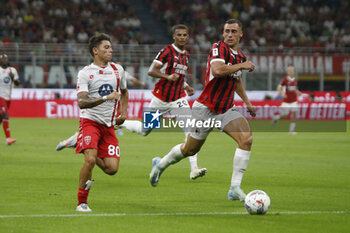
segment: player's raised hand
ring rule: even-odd
[[[178,81],[176,80],[180,77],[179,74],[174,73],[170,75],[167,77],[167,80],[172,81]]]
[[[107,100],[118,100],[120,98],[121,94],[116,91],[113,92],[108,95],[107,96]]]

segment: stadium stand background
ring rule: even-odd
[[[58,87],[73,88],[75,84],[75,75],[78,69],[91,61],[86,49],[87,39],[96,32],[105,32],[112,36],[116,60],[122,61],[127,70],[152,87],[154,81],[146,75],[146,70],[160,48],[171,41],[170,29],[173,24],[184,23],[190,27],[191,39],[187,49],[191,51],[191,66],[190,83],[198,89],[202,87],[206,58],[211,43],[220,39],[223,19],[238,18],[243,22],[245,34],[242,43],[242,48],[248,56],[255,55],[289,56],[297,54],[303,56],[343,56],[340,74],[325,73],[320,70],[309,71],[300,81],[300,90],[343,90],[348,87],[350,39],[350,19],[348,15],[350,8],[349,1],[301,0],[291,1],[262,0],[258,1],[248,0],[233,1],[225,0],[195,0],[191,1],[133,0],[127,2],[119,0],[75,0],[71,1],[35,0],[9,0],[3,2],[0,9],[0,31],[1,47],[9,56],[10,62],[17,67],[24,87]],[[283,69],[271,70],[262,68],[251,74],[245,74],[248,78],[244,79],[248,90],[273,90],[284,73]]]

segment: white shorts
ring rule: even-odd
[[[149,109],[154,110],[158,110],[164,114],[165,114],[170,118],[176,118],[176,119],[185,117],[190,118],[191,116],[191,109],[186,97],[184,97],[172,102],[165,102],[154,96],[153,97],[148,107]]]
[[[191,118],[192,115],[190,106],[186,98],[187,97],[184,97],[172,102],[165,102],[154,96],[153,97],[148,107],[144,108],[144,111],[155,111],[159,110],[160,113],[162,113],[163,117],[171,118],[175,118],[177,122],[178,121],[182,121],[184,122],[188,119],[192,119]],[[142,129],[145,134],[145,135],[149,134],[152,129]],[[185,132],[189,131],[184,128],[181,129]]]
[[[191,131],[190,136],[198,140],[205,140],[208,135],[213,128],[218,128],[222,131],[227,124],[233,120],[240,118],[244,118],[244,116],[234,107],[233,107],[229,109],[224,113],[220,114],[215,113],[209,110],[208,107],[196,101],[195,101],[192,107],[192,119],[194,119],[197,121],[202,121],[202,122],[210,120],[209,122],[213,122],[213,123],[203,127],[194,127]],[[216,126],[215,122],[220,122],[220,126],[218,127]]]
[[[280,114],[283,115],[287,115],[291,112],[293,112],[293,113],[298,111],[298,103],[296,102],[289,103],[283,102],[282,103],[280,107]]]

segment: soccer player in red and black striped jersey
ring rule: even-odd
[[[298,86],[298,81],[296,77],[294,77],[295,71],[295,67],[291,65],[287,67],[287,76],[282,79],[277,88],[279,94],[283,97],[283,101],[280,107],[280,113],[276,114],[273,118],[272,123],[272,125],[275,125],[279,119],[283,119],[288,118],[288,117],[291,111],[291,116],[290,120],[291,120],[290,126],[289,133],[293,135],[296,134],[295,130],[297,117],[296,117],[298,109],[298,105],[297,100],[298,96],[302,94],[301,93],[298,89],[297,84]]]
[[[162,112],[169,112],[172,116],[186,115],[187,111],[189,116],[191,113],[190,107],[186,98],[185,89],[189,96],[194,95],[194,89],[185,82],[185,77],[187,74],[189,62],[189,53],[184,49],[189,39],[189,30],[187,26],[182,24],[179,24],[172,27],[174,43],[166,46],[160,50],[150,67],[148,73],[149,76],[159,79],[153,91],[153,97],[149,106],[150,109],[160,110]],[[152,131],[150,129],[144,130],[141,122],[133,120],[126,120],[122,126],[133,132],[136,132],[145,136],[149,134]],[[195,154],[189,158],[191,167],[190,178],[193,179],[204,176],[206,173],[206,168],[199,168],[197,164],[197,155]],[[189,133],[185,131],[186,138]]]
[[[247,168],[251,152],[252,139],[252,135],[250,127],[246,119],[234,108],[234,92],[236,92],[246,104],[247,110],[254,118],[256,111],[248,99],[243,85],[241,79],[242,70],[246,70],[253,71],[255,67],[253,63],[249,61],[238,47],[240,40],[243,35],[241,22],[236,19],[231,19],[225,22],[223,36],[224,40],[214,43],[208,58],[206,84],[202,93],[192,106],[192,118],[197,122],[204,122],[210,120],[215,121],[215,126],[207,124],[195,124],[185,143],[176,145],[169,153],[162,158],[157,157],[153,159],[153,167],[149,177],[152,186],[156,186],[161,175],[168,166],[177,162],[188,156],[191,156],[199,151],[204,143],[209,133],[214,127],[218,127],[238,143],[233,160],[233,172],[231,180],[231,185],[228,194],[228,200],[238,200],[243,201],[246,195],[240,187],[244,172]],[[216,122],[221,123],[216,126]]]

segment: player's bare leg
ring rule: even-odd
[[[184,158],[186,157],[195,155],[200,149],[205,141],[206,140],[198,140],[193,138],[189,135],[185,143],[186,144],[179,144],[173,147],[169,153],[162,158],[157,157],[152,160],[152,163],[153,167],[151,172],[149,176],[150,181],[152,186],[157,186],[160,176],[169,165],[174,164],[180,161]]]
[[[245,118],[238,118],[233,120],[224,127],[224,132],[227,134],[237,142],[238,146],[236,149],[233,160],[233,172],[231,180],[231,185],[228,194],[228,200],[238,200],[243,201],[246,195],[240,187],[242,182],[243,176],[248,166],[251,151],[252,139],[253,141],[251,130],[249,124]]]
[[[96,163],[97,154],[97,150],[95,149],[88,149],[84,150],[84,162],[82,167],[80,171],[79,179],[78,200],[78,205],[76,210],[80,212],[91,212],[91,210],[87,205],[87,201],[89,193],[89,191],[93,182],[91,178],[92,178],[92,171]]]
[[[297,117],[296,118],[296,113],[294,110],[291,114],[291,121],[289,131],[290,134],[294,135],[296,134],[295,130]]]
[[[2,123],[5,136],[6,136],[6,144],[9,145],[14,144],[12,143],[16,142],[16,139],[11,138],[11,135],[9,125],[9,120],[8,113],[4,113],[6,114],[0,114],[0,124]]]
[[[109,175],[113,175],[117,173],[119,166],[119,159],[115,158],[116,157],[108,158],[101,158],[97,157],[96,159],[96,163],[105,173]]]

